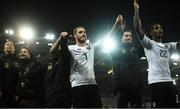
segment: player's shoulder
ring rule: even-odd
[[[75,45],[68,45],[68,49],[71,50],[75,48],[77,48],[77,46]]]

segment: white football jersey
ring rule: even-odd
[[[73,59],[71,60],[73,61],[72,64],[70,78],[71,83],[72,87],[80,86],[83,85],[96,84],[94,70],[94,45],[89,43],[90,44],[83,47],[81,47],[77,45],[69,45],[68,48],[71,53]]]
[[[170,58],[169,49],[176,49],[176,46],[177,42],[173,42],[165,43],[155,42],[155,41],[150,39],[146,36],[143,37],[145,38],[141,41],[144,48],[145,54],[147,58],[148,64],[149,73],[148,74],[148,83],[150,84],[160,82],[167,82],[172,81],[171,74],[170,75],[169,60]]]

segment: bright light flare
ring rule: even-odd
[[[106,37],[103,42],[102,44],[103,48],[103,52],[107,52],[107,53],[111,51],[115,48],[115,43],[113,39],[109,37]]]
[[[21,28],[19,32],[20,37],[23,39],[29,40],[33,38],[34,33],[32,29],[28,27],[23,27],[25,28]]]
[[[11,29],[6,29],[5,32],[6,34],[13,35],[14,33],[15,32]]]
[[[45,35],[47,36],[43,37],[48,40],[54,40],[55,36],[54,34],[49,33]]]
[[[178,60],[179,59],[179,55],[177,54],[172,54],[170,58],[174,60]]]

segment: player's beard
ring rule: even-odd
[[[79,43],[82,43],[82,44],[86,42],[86,39],[87,39],[86,36],[83,36],[82,38],[77,38],[77,39]],[[82,39],[83,38],[83,39]]]

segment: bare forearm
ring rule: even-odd
[[[144,35],[144,33],[142,29],[141,21],[139,15],[139,9],[135,9],[134,14],[134,24],[135,30],[140,39],[143,39]]]
[[[122,15],[118,15],[114,24],[109,34],[109,36],[113,35],[112,36],[119,30],[122,31],[124,29],[125,25],[123,25],[123,16]]]
[[[118,31],[123,31],[124,30],[123,25],[118,23],[119,22],[115,22],[109,34],[111,36],[112,36]]]
[[[139,9],[135,9],[134,14],[134,25],[136,28],[140,28],[141,27],[139,14]]]
[[[118,28],[118,24],[119,23],[115,22],[112,28],[110,34],[111,32],[111,34],[116,32]]]
[[[57,51],[60,45],[60,43],[61,37],[59,37],[55,43],[54,43],[50,49],[50,53],[54,52],[56,49]]]
[[[134,12],[134,25],[135,29],[141,29],[142,27],[141,20],[139,16],[139,9],[135,9]]]

